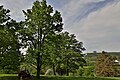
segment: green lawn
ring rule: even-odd
[[[120,78],[110,77],[112,78],[106,78],[92,77],[66,77],[52,76],[41,76],[41,80],[120,80]],[[0,74],[0,80],[18,80],[17,76],[15,75],[17,74]],[[36,80],[38,79],[34,79],[36,78],[34,76],[32,80]]]
[[[0,74],[0,77],[9,76],[17,76],[17,74]]]

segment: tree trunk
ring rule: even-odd
[[[55,65],[53,63],[53,72],[55,76],[56,74],[55,69]]]
[[[40,28],[38,28],[38,48],[37,61],[37,80],[40,80],[40,72],[41,74],[40,70],[41,72],[41,66],[42,62],[41,59],[42,61],[41,56],[43,55],[40,55],[41,50],[41,46],[42,36],[42,29]]]
[[[68,65],[68,57],[67,60],[67,64],[66,75],[69,76],[69,72]]]
[[[40,52],[38,52],[37,65],[37,80],[40,80]]]
[[[67,76],[69,76],[69,69],[67,69]]]

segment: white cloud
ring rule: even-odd
[[[70,19],[71,21],[73,17],[77,14],[79,14],[79,9],[82,13],[85,9],[84,10],[85,4],[92,2],[95,2],[97,0],[71,0],[67,3],[69,4],[67,4],[61,9],[62,13],[65,23],[66,24],[70,24],[68,23]],[[81,14],[81,13],[80,12],[80,14]]]
[[[100,51],[101,50],[115,51],[119,51],[120,49],[119,50],[120,45],[119,40],[120,42],[120,21],[119,23],[120,19],[120,1],[119,3],[115,5],[115,4],[107,6],[102,9],[98,11],[94,12],[88,16],[88,17],[81,21],[76,24],[73,25],[74,27],[75,28],[70,30],[70,31],[76,34],[77,34],[78,38],[79,39],[85,41],[86,46],[89,51],[98,50]]]
[[[61,12],[62,10],[62,15],[64,19],[65,24],[65,28],[68,28],[69,26],[73,26],[71,25],[78,23],[76,22],[86,17],[91,13],[95,11],[99,10],[106,6],[110,4],[112,4],[118,1],[116,0],[71,0],[67,3],[69,4],[66,4],[63,8],[62,6]]]

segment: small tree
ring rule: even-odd
[[[98,57],[96,62],[95,71],[96,76],[103,76],[108,77],[112,76],[110,77],[118,75],[115,73],[118,72],[120,71],[117,69],[116,68],[117,64],[116,66],[115,59],[116,61],[115,57],[110,56],[110,55],[103,51]]]

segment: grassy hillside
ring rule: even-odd
[[[85,57],[96,57],[101,53],[87,53],[87,56]],[[120,52],[108,52],[108,54],[110,54],[112,56],[119,56],[120,58]]]
[[[97,56],[101,54],[99,53],[87,53],[87,56],[86,54],[85,58],[90,60],[91,61],[96,61]],[[109,55],[113,56],[120,57],[120,52],[108,52]]]

